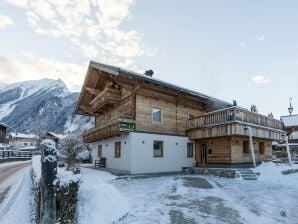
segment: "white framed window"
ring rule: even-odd
[[[102,158],[102,145],[98,145],[98,146],[97,150],[98,158]]]
[[[121,158],[121,141],[118,142],[115,142],[114,159],[115,158]]]
[[[155,124],[162,123],[162,109],[157,107],[153,107],[152,110],[152,123]]]

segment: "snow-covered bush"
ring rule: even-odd
[[[79,167],[78,165],[80,157],[78,156],[84,151],[89,151],[89,149],[88,145],[84,143],[82,138],[78,136],[73,136],[73,135],[67,137],[60,141],[59,145],[58,146],[58,155],[59,159],[60,159],[66,163],[66,169],[75,173],[79,172]]]
[[[79,174],[75,174],[71,171],[67,171],[64,169],[58,168],[57,177],[56,182],[55,180],[56,190],[56,199],[57,219],[57,223],[62,224],[71,224],[75,223],[75,217],[78,199],[78,193],[80,185],[81,175]]]
[[[58,168],[56,178],[54,182],[55,187],[56,201],[57,223],[62,224],[71,224],[75,223],[75,216],[78,198],[78,193],[80,185],[81,175],[79,174],[75,174],[71,171],[67,171],[64,169]],[[34,198],[32,205],[34,217],[33,223],[40,223],[40,216],[41,194],[41,187],[40,183],[42,170],[41,169],[41,158],[39,155],[32,158],[32,194]]]

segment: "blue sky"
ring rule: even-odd
[[[298,97],[298,32],[297,28],[298,14],[298,1],[244,1],[156,0],[99,0],[81,1],[49,0],[45,1],[29,0],[5,0],[0,2],[0,82],[13,82],[46,77],[51,78],[62,78],[71,90],[78,91],[85,75],[88,63],[91,60],[117,65],[141,72],[147,69],[153,69],[156,77],[231,102],[235,98],[239,105],[249,108],[251,104],[256,104],[261,113],[266,114],[272,111],[275,117],[286,114],[289,102],[288,98],[292,97],[295,111]]]

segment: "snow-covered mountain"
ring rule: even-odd
[[[70,92],[65,85],[62,80],[43,79],[39,80],[28,81],[6,85],[0,88],[0,121],[5,122],[17,132],[32,133],[40,131],[52,131],[58,133],[66,134],[70,132],[80,132],[89,127],[92,126],[93,118],[75,115],[74,112],[79,93]]]

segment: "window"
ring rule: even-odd
[[[98,145],[98,149],[97,154],[98,152],[98,158],[102,158],[102,145]]]
[[[208,150],[208,154],[211,155],[212,153],[212,149],[210,147]]]
[[[154,107],[152,110],[152,123],[161,123],[162,121],[162,112],[161,108]]]
[[[153,144],[153,157],[163,157],[163,142],[161,141],[154,141]]]
[[[265,154],[265,146],[264,142],[260,142],[259,145],[259,153],[263,155]]]
[[[27,146],[27,143],[24,143],[25,146]]]
[[[249,141],[243,141],[243,154],[250,154],[249,145]]]
[[[187,143],[187,156],[188,158],[192,158],[194,154],[194,149],[193,151],[194,146],[193,148],[194,144],[192,143]]]
[[[31,146],[33,146],[33,143],[31,143]]]
[[[124,117],[124,115],[123,110],[119,110],[118,113],[118,117]]]
[[[115,156],[113,157],[117,158],[120,158],[121,156],[121,142],[115,142]]]
[[[188,113],[188,118],[191,119],[195,117],[196,116],[190,113]]]

